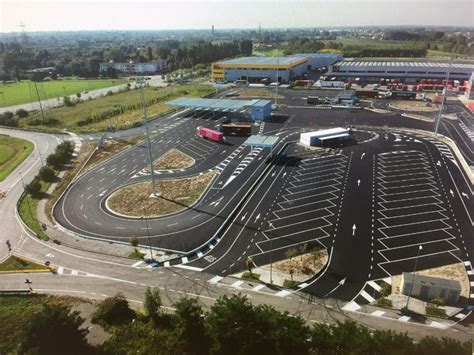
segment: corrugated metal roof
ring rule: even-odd
[[[267,148],[271,148],[278,142],[279,138],[278,136],[272,136],[256,135],[252,135],[242,144],[245,146],[262,147]]]
[[[352,69],[356,67],[369,67],[372,69],[375,67],[410,67],[417,68],[421,67],[432,68],[441,68],[445,69],[449,68],[449,63],[443,62],[419,61],[369,61],[371,62],[363,61],[343,61],[338,62],[334,64],[341,68],[348,67]],[[466,63],[453,63],[452,66],[453,69],[466,69],[474,71],[474,64]]]
[[[269,57],[265,56],[259,57],[256,56],[252,57],[243,57],[226,60],[217,62],[216,64],[230,64],[253,65],[290,65],[294,63],[298,63],[302,61],[302,56],[275,57]]]
[[[242,100],[220,99],[187,98],[183,97],[165,103],[170,106],[177,107],[193,108],[197,109],[216,110],[238,111],[252,106],[261,107],[272,102],[269,100]]]
[[[349,132],[347,129],[339,127],[335,128],[333,128],[324,130],[316,131],[301,133],[301,136],[308,136],[322,138],[322,137],[331,136],[342,134],[348,134]]]

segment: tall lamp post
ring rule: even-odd
[[[453,57],[451,56],[448,70],[445,83],[443,92],[443,96],[438,115],[435,126],[435,135],[438,135],[438,131],[441,118],[443,109],[444,109],[444,104],[446,100],[448,84],[449,79],[452,66]]]
[[[144,216],[142,216],[142,219],[146,220],[145,221],[147,233],[148,240],[149,244],[150,256],[151,260],[154,260],[152,250],[151,244],[151,240],[149,230],[148,220],[145,207],[144,206],[143,211]]]
[[[413,285],[418,261],[421,250],[423,249],[421,245],[419,245],[419,247],[415,261],[414,269],[412,275],[412,281],[410,285],[410,289],[409,291],[407,300],[405,308],[405,309],[409,310],[408,309],[409,302],[413,288]]]
[[[273,284],[272,271],[272,261],[273,245],[272,247],[273,238],[270,238],[270,271],[270,284]],[[268,222],[269,226],[274,229],[275,228],[271,222]]]
[[[144,115],[144,123],[146,131],[147,143],[148,152],[148,156],[150,167],[151,178],[152,188],[151,197],[156,197],[160,196],[156,192],[156,186],[154,172],[153,163],[153,159],[152,155],[150,138],[148,122],[146,104],[144,96],[144,90],[145,82],[143,77],[141,77],[136,80],[137,85],[140,87],[140,94],[142,107]]]
[[[24,182],[23,177],[20,171],[19,173],[23,188],[26,194],[25,197],[27,204],[29,212],[30,215],[33,220],[34,218],[34,217],[32,213],[30,204],[29,202],[28,193],[26,193],[26,186]]]

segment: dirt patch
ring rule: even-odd
[[[461,285],[461,296],[468,298],[470,290],[469,280],[463,263],[455,263],[457,264],[452,264],[430,269],[417,271],[416,273],[420,275],[430,276],[459,281]],[[392,276],[392,293],[396,294],[400,294],[401,290],[401,275]]]
[[[215,172],[208,172],[201,175],[178,179],[161,180],[157,181],[157,192],[162,195],[158,197],[150,197],[151,191],[151,182],[144,182],[130,185],[115,192],[110,196],[107,202],[108,207],[113,211],[120,214],[137,217],[143,216],[145,211],[148,216],[159,216],[180,211],[187,208],[197,201],[197,200],[205,190],[216,174]]]
[[[240,95],[238,96],[241,98],[274,98],[276,94],[272,91],[265,88],[246,88],[238,91]],[[278,94],[278,98],[284,98],[283,96],[279,95]]]
[[[97,151],[89,161],[84,170],[87,171],[98,165],[100,163],[108,159],[124,150],[129,147],[136,144],[144,139],[144,135],[138,135],[122,139],[114,140],[105,140]]]
[[[326,249],[323,249],[317,252],[313,252],[299,255],[292,258],[274,262],[272,266],[273,270],[288,274],[289,274],[292,269],[294,271],[293,276],[307,276],[315,274],[324,268],[328,261],[328,254]],[[261,268],[270,270],[270,265],[266,265]]]
[[[153,164],[155,170],[167,170],[182,169],[187,168],[191,166],[195,163],[194,159],[188,155],[176,149],[172,149],[159,158],[160,159],[155,160],[154,165]]]
[[[402,100],[397,100],[390,103],[390,107],[396,108],[397,109],[410,111],[427,112],[434,112],[439,110],[439,108],[435,104],[427,102],[422,101]]]

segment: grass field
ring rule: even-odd
[[[0,135],[0,181],[2,181],[20,164],[30,155],[34,148],[34,144],[26,140],[25,140],[4,135]]]
[[[50,270],[47,266],[39,264],[23,259],[17,257],[13,255],[7,258],[4,262],[0,263],[0,271],[26,270],[43,270],[48,271]]]
[[[409,42],[398,41],[376,40],[360,38],[338,38],[337,40],[329,41],[323,41],[325,44],[329,42],[335,42],[342,43],[346,47],[361,47],[381,49],[398,48],[412,48],[413,44]]]
[[[43,230],[39,221],[37,217],[37,210],[38,204],[40,200],[36,198],[31,197],[29,194],[25,194],[19,203],[19,208],[18,210],[20,217],[23,221],[32,231],[36,233],[39,238],[43,240],[48,240],[49,238]],[[41,192],[46,193],[51,185],[52,184],[48,182],[40,181],[41,185]]]
[[[80,92],[108,87],[126,83],[127,81],[123,79],[99,79],[95,80],[77,79],[63,79],[61,80],[57,80],[37,83],[38,93],[41,100],[49,99],[74,94]],[[5,107],[27,103],[39,100],[36,92],[34,83],[30,81],[22,81],[9,84],[0,84],[0,107]]]
[[[78,122],[86,119],[93,115],[116,108],[123,107],[132,104],[140,104],[140,92],[137,90],[130,91],[116,94],[82,102],[73,107],[60,107],[52,109],[50,115],[62,122],[54,129],[65,129],[82,132],[100,131],[106,130],[108,126],[114,126],[118,128],[130,127],[135,123],[143,120],[142,108],[127,111],[118,115],[99,122],[94,122],[82,127],[78,126]],[[155,98],[158,102],[147,107],[149,117],[162,114],[173,109],[164,103],[181,96],[201,97],[212,93],[216,90],[210,85],[196,85],[190,84],[160,88],[145,88],[145,101]],[[35,118],[41,119],[40,113],[37,113],[19,121],[21,125],[27,127],[27,122]],[[36,127],[46,129],[51,129],[51,127],[35,126]]]
[[[265,51],[259,50],[253,50],[252,55],[257,56],[283,56],[285,55],[283,50],[276,48],[274,49]]]

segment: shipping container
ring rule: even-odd
[[[221,132],[207,128],[203,127],[198,127],[198,132],[200,136],[206,139],[208,139],[219,143],[223,142],[223,138],[224,134]]]
[[[354,95],[360,98],[374,98],[378,96],[378,91],[374,90],[356,90]]]
[[[319,103],[319,98],[314,96],[308,96],[307,99],[306,103],[309,105],[318,105]]]
[[[223,125],[221,126],[223,134],[227,136],[231,135],[234,136],[243,136],[241,137],[250,136],[251,134],[252,126],[250,125],[230,125],[226,124],[228,125]]]

